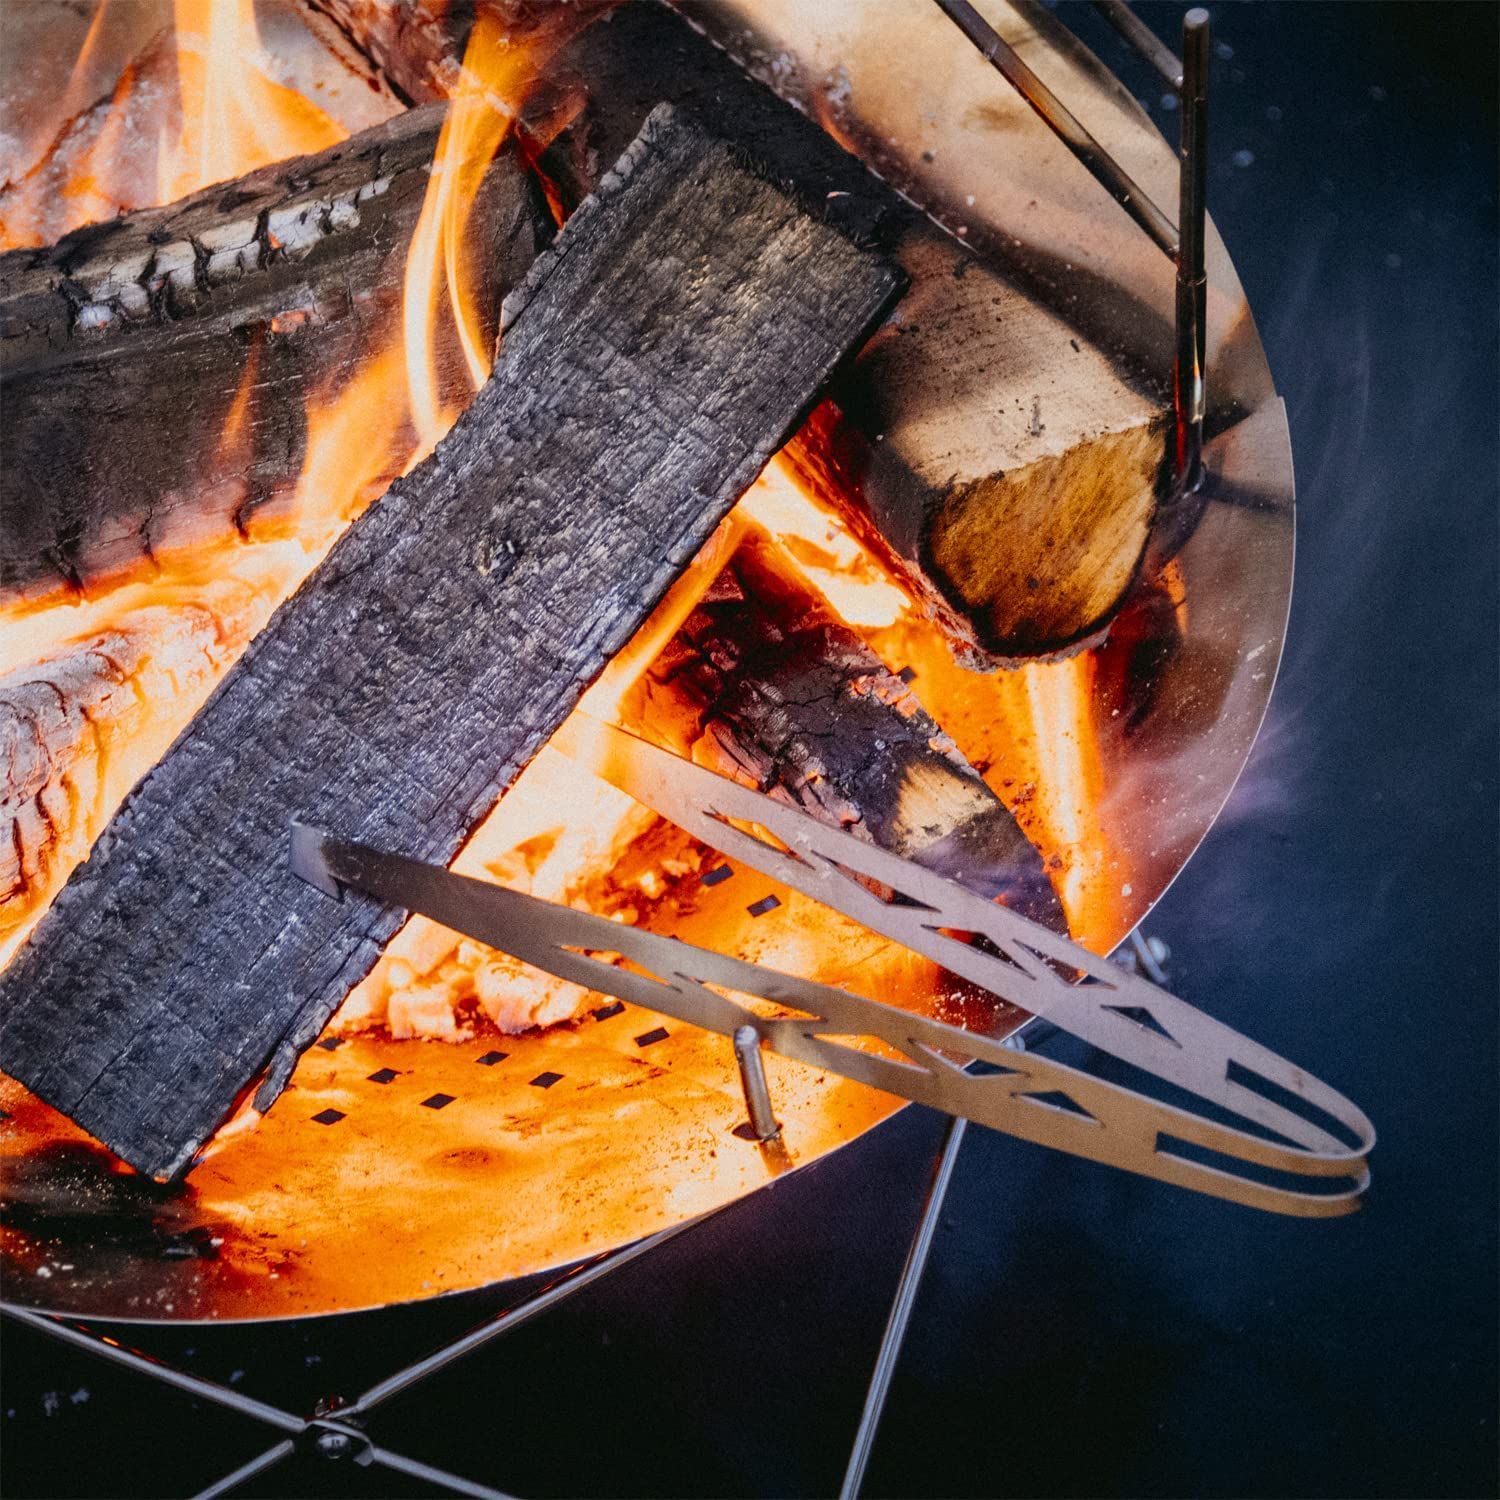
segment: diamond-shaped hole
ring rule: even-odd
[[[1137,1026],[1162,1037],[1175,1045],[1181,1046],[1167,1029],[1158,1021],[1150,1010],[1144,1007],[1132,1006],[1116,1006],[1108,1005],[1101,1008],[1118,1015]]]
[[[421,1101],[421,1106],[435,1110],[440,1110],[455,1101],[456,1096],[438,1092]]]
[[[323,1110],[311,1117],[312,1121],[326,1126],[330,1126],[337,1123],[346,1117],[345,1113],[331,1107]]]
[[[1023,973],[1027,972],[1023,966],[985,934],[957,928],[929,927],[929,931],[977,950]]]
[[[1092,1114],[1069,1095],[1059,1090],[1023,1094],[1019,1097],[1031,1103],[1063,1113],[1070,1114],[1097,1123],[1096,1118]]]

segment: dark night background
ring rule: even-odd
[[[1368,1208],[1350,1220],[1305,1224],[1255,1214],[970,1131],[866,1483],[869,1495],[1493,1496],[1497,1486],[1497,548],[1496,9],[1489,4],[1219,4],[1210,207],[1242,275],[1291,419],[1300,490],[1297,583],[1287,653],[1267,728],[1225,817],[1147,925],[1171,945],[1177,991],[1348,1091],[1382,1131]],[[940,1123],[915,1109],[875,1137],[733,1208],[393,1404],[374,1425],[377,1441],[517,1494],[825,1494],[836,1490]],[[6,1328],[5,1493],[12,1495],[189,1494],[269,1444],[267,1431]],[[284,1405],[362,1384],[490,1310],[479,1293],[460,1302],[302,1329],[139,1333],[145,1345]],[[390,1476],[309,1459],[274,1472],[248,1493],[427,1494]],[[1146,96],[1169,132],[1158,89],[1086,7],[1065,4],[1063,16]],[[1182,8],[1146,4],[1141,13],[1171,39]]]

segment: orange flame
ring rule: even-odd
[[[143,47],[123,68],[108,98],[75,115],[101,52],[107,5],[100,5],[86,35],[64,95],[65,124],[39,162],[0,197],[0,248],[41,244],[88,223],[106,219],[119,212],[169,202],[204,187],[291,156],[320,151],[346,138],[346,130],[306,97],[274,80],[257,29],[253,0],[174,0],[174,26]]]
[[[430,452],[457,414],[445,407],[437,363],[439,308],[445,289],[447,309],[461,350],[471,393],[488,378],[492,360],[470,269],[463,254],[466,228],[486,171],[512,125],[516,108],[534,74],[538,56],[537,45],[514,46],[493,13],[482,10],[476,19],[463,59],[461,79],[442,127],[432,166],[430,183],[408,255],[403,296],[407,382],[420,453]]]
[[[808,487],[804,468],[778,457],[739,506],[773,534],[789,560],[893,670],[910,669],[912,691],[1008,807],[1045,860],[1075,939],[1105,952],[1125,934],[1130,888],[1105,812],[1107,790],[1098,726],[1093,718],[1095,662],[1089,653],[1065,661],[1033,663],[1012,671],[977,673],[960,668],[945,640],[879,559],[859,543],[842,518]]]
[[[167,203],[195,190],[285,158],[321,151],[345,138],[346,132],[319,108],[297,92],[273,81],[258,63],[262,53],[253,0],[173,0],[181,122],[179,138],[158,157],[158,200]]]

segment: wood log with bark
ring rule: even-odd
[[[671,684],[695,712],[675,737],[697,762],[771,795],[786,798],[821,818],[1062,930],[1066,924],[1043,863],[1010,814],[902,681],[808,586],[797,582],[762,534],[749,537],[650,671],[654,681]]]
[[[430,860],[446,861],[628,636],[900,289],[900,272],[807,213],[734,150],[667,110],[659,111],[505,305],[505,349],[489,382],[437,451],[359,519],[304,587],[272,619],[174,748],[136,788],[0,981],[0,1065],[146,1173],[179,1174],[257,1072],[271,1064],[259,1101],[274,1098],[295,1060],[400,924],[400,915],[363,899],[334,904],[295,879],[287,864],[289,822],[299,817]]]
[[[277,601],[269,589],[232,577],[193,586],[190,601],[166,595],[160,603],[130,610],[29,665],[0,676],[0,961],[81,859],[135,779],[161,756],[253,634],[263,626]]]
[[[14,250],[0,257],[0,387],[7,416],[0,439],[0,600],[98,581],[163,551],[248,530],[256,516],[291,495],[306,457],[306,409],[386,349],[399,332],[404,269],[445,109],[438,105],[405,113],[319,155],[277,164],[174,203],[77,230],[46,250]],[[552,221],[533,178],[512,147],[504,147],[484,179],[467,242],[482,323],[494,329],[502,290],[516,283],[551,235]],[[457,350],[437,371],[441,389],[466,379]]]
[[[1104,632],[1140,571],[1158,508],[1170,402],[1164,382],[1127,367],[993,256],[982,259],[938,228],[843,150],[814,123],[747,75],[663,3],[633,0],[597,20],[557,54],[527,109],[546,114],[554,92],[575,88],[588,103],[542,158],[543,168],[566,195],[581,196],[658,99],[672,100],[769,161],[812,202],[898,259],[913,283],[900,315],[831,392],[842,419],[804,430],[792,448],[805,476],[862,526],[977,667],[1080,648]],[[413,100],[437,98],[450,87],[477,6],[406,7],[383,0],[304,0]]]

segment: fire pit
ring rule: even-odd
[[[798,800],[916,859],[981,827],[995,895],[1106,953],[1130,933],[1205,834],[1249,753],[1276,672],[1290,584],[1294,509],[1285,422],[1233,267],[1209,233],[1204,481],[1184,500],[1169,486],[1175,308],[1173,268],[935,7],[913,1],[896,50],[861,7],[722,6],[684,20],[652,3],[506,23],[462,7],[404,35],[387,8],[312,0],[262,12],[286,76],[254,84],[225,146],[216,62],[250,41],[244,7],[178,8],[175,44],[99,12],[82,48],[55,142],[0,200],[10,256],[0,273],[12,404],[6,465],[24,501],[3,537],[11,842],[6,948],[17,951],[138,777],[152,769],[258,632],[392,477],[442,458],[449,428],[488,374],[501,300],[664,98],[745,132],[748,151],[801,164],[812,125],[775,101],[788,98],[925,213],[875,223],[876,188],[828,188],[822,211],[839,234],[895,251],[912,291],[782,451],[637,620],[584,702],[682,754]],[[52,1313],[130,1320],[287,1318],[407,1301],[561,1268],[671,1230],[855,1139],[901,1103],[844,1079],[768,1059],[785,1155],[746,1138],[734,1060],[724,1040],[530,974],[417,918],[331,1017],[280,1059],[286,1091],[243,1103],[174,1183],[132,1169],[19,1083],[4,1079],[6,1300]],[[468,842],[456,865],[607,916],[829,982],[848,981],[1001,1038],[1026,1017],[979,1001],[939,968],[713,853],[542,748]],[[997,14],[998,30],[1129,176],[1159,202],[1175,203],[1179,163],[1120,86],[1052,19],[1028,8]],[[121,178],[131,131],[196,145],[193,160],[163,152],[150,185]],[[82,110],[110,42],[133,60],[105,103]],[[919,818],[889,799],[886,776],[899,755],[904,787],[930,787]],[[1001,564],[979,544],[1001,516],[1017,527]],[[288,131],[248,145],[248,120],[285,112]],[[856,755],[829,739],[829,708],[863,735]],[[133,211],[111,234],[65,233],[119,210]],[[51,469],[64,414],[85,425]]]

